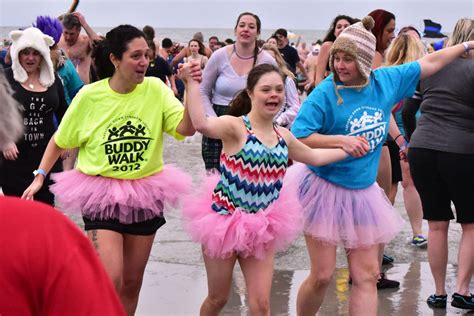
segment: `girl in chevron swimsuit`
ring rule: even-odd
[[[194,127],[203,134],[216,139],[222,139],[224,147],[220,159],[221,174],[210,175],[202,186],[203,191],[192,197],[183,209],[187,224],[187,230],[194,240],[202,244],[205,265],[207,269],[209,293],[201,308],[201,315],[216,314],[224,307],[230,290],[233,268],[237,259],[242,269],[247,287],[251,314],[269,314],[269,301],[273,270],[274,253],[292,241],[300,230],[301,212],[295,188],[284,186],[283,180],[288,164],[288,158],[314,165],[321,165],[342,159],[348,156],[342,150],[318,149],[311,149],[297,140],[287,129],[273,125],[273,119],[281,107],[284,96],[283,76],[275,66],[262,63],[251,70],[247,79],[247,87],[232,102],[229,114],[216,118],[206,117],[199,96],[199,86],[196,81],[188,79],[187,91],[189,103],[189,111]],[[181,76],[185,78],[188,70],[198,65],[189,64],[181,69]],[[368,146],[364,139],[360,138],[360,142]]]

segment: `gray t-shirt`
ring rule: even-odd
[[[211,104],[215,104],[224,106],[228,106],[237,93],[246,88],[247,74],[240,76],[234,70],[230,62],[230,58],[228,52],[228,47],[226,46],[214,52],[206,65],[203,74],[203,79],[200,88],[201,96],[206,113],[209,116],[216,116]],[[271,55],[264,51],[259,51],[255,65],[267,63],[277,66],[276,62]]]
[[[421,93],[423,98],[421,105],[421,116],[419,120],[415,131],[411,138],[410,147],[423,148],[453,153],[468,154],[474,154],[474,61],[470,59],[459,58],[442,69],[437,73],[432,76],[421,81]]]

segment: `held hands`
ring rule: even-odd
[[[370,147],[365,137],[359,136],[344,136],[344,138],[342,148],[346,153],[353,157],[358,158],[363,156],[366,155],[370,148]]]
[[[16,160],[18,157],[19,152],[15,143],[11,143],[7,145],[3,151],[3,156],[4,156],[6,160]]]
[[[402,145],[399,145],[399,156],[401,161],[408,162],[408,145],[409,145],[406,139]]]
[[[195,60],[190,60],[192,61],[185,62],[184,64],[180,64],[178,68],[178,77],[182,80],[187,84],[191,82],[191,80],[196,81],[194,82],[200,83],[202,80],[202,73],[201,66],[199,62]]]
[[[23,193],[21,197],[23,199],[29,200],[33,200],[34,195],[40,190],[43,185],[44,180],[44,176],[40,174],[39,174],[37,175],[36,175],[33,181],[30,185]]]

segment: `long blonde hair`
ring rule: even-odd
[[[289,70],[286,63],[278,49],[273,45],[266,43],[262,46],[262,50],[272,51],[275,57],[275,60],[280,70],[285,76],[290,77],[294,81],[295,77],[293,73]]]
[[[385,66],[399,65],[411,62],[419,59],[425,55],[426,51],[424,46],[420,39],[416,38],[413,36],[406,34],[400,34],[393,40],[389,47],[387,51],[386,56]]]
[[[448,41],[447,46],[452,46],[468,41],[474,40],[474,20],[467,18],[462,18],[457,21],[454,29],[452,34]],[[474,59],[474,54],[472,49],[469,54],[469,58]],[[467,53],[465,56],[467,57]]]

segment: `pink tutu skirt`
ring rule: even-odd
[[[286,185],[298,187],[300,202],[303,207],[304,229],[305,234],[312,236],[316,239],[334,245],[341,244],[346,248],[360,248],[382,243],[387,243],[395,237],[404,225],[404,221],[391,204],[382,189],[375,183],[364,189],[348,189],[331,183],[319,177],[303,164],[296,164],[287,171]]]
[[[302,229],[301,207],[296,196],[296,190],[291,190],[283,186],[278,199],[264,210],[254,213],[249,213],[238,209],[231,214],[221,215],[211,208],[213,191],[219,180],[220,175],[211,175],[206,178],[202,186],[202,191],[184,201],[183,210],[185,229],[194,241],[202,244],[205,254],[213,258],[226,258],[234,254],[244,257],[255,257],[263,260],[268,250],[282,250],[295,239]]]
[[[164,206],[176,206],[179,198],[191,191],[192,183],[191,177],[175,167],[167,165],[160,172],[144,178],[131,180],[87,175],[76,170],[72,170],[54,174],[50,177],[56,182],[49,188],[56,196],[58,207],[68,213],[80,214],[92,220],[118,219],[120,223],[127,224],[144,221],[163,215]]]

